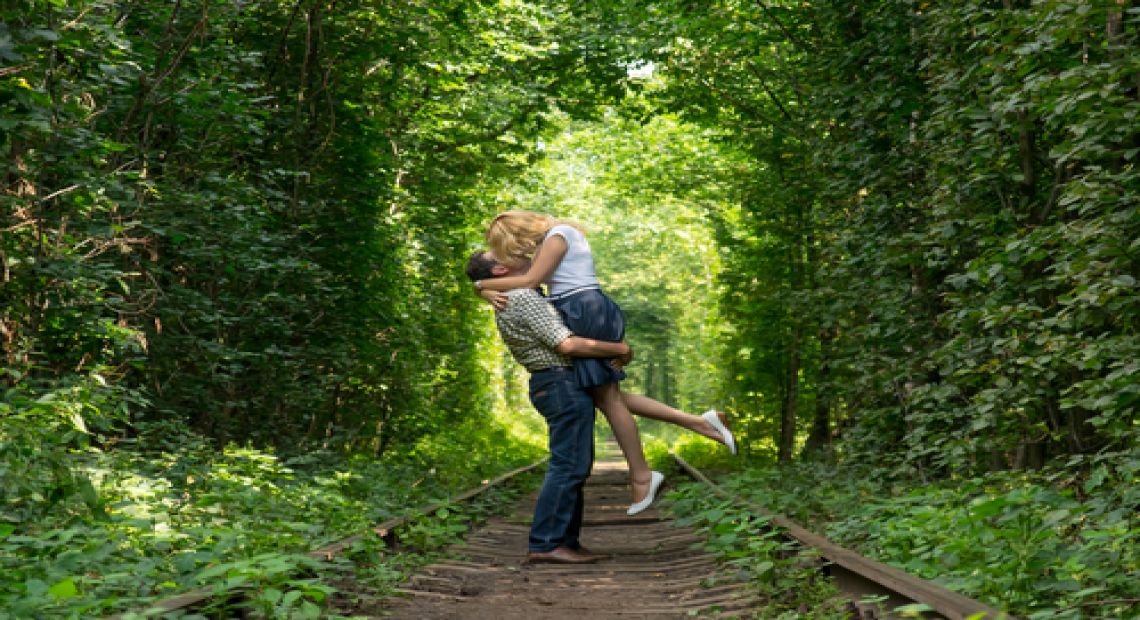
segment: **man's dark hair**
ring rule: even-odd
[[[492,270],[499,262],[487,256],[488,252],[484,250],[479,250],[472,255],[467,263],[465,272],[471,281],[489,279],[495,277]]]

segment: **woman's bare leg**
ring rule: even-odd
[[[639,502],[648,495],[651,481],[651,470],[646,460],[636,423],[625,403],[618,384],[614,383],[595,387],[590,390],[595,404],[605,415],[613,431],[616,440],[628,464],[633,492],[633,503]]]
[[[709,421],[700,416],[686,413],[646,396],[621,392],[622,398],[627,409],[633,414],[677,425],[722,443],[723,439],[720,434]]]

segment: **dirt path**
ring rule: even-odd
[[[624,463],[598,462],[587,486],[587,510],[582,543],[595,552],[613,554],[613,558],[591,565],[521,564],[525,555],[528,524],[534,501],[533,495],[520,502],[512,515],[488,522],[454,550],[461,558],[426,567],[403,588],[404,597],[378,602],[372,613],[385,617],[404,619],[509,620],[569,620],[714,617],[731,618],[751,617],[746,610],[757,605],[746,586],[720,571],[713,557],[694,546],[701,540],[689,529],[676,527],[654,508],[630,518],[624,514],[629,501]]]

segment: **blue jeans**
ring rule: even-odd
[[[550,459],[546,475],[538,497],[529,537],[529,550],[536,552],[549,551],[559,546],[578,548],[584,505],[583,485],[590,473],[594,458],[593,430],[594,426],[594,405],[588,393],[578,385],[573,368],[556,368],[531,374],[529,395],[531,402],[546,420],[548,426]]]

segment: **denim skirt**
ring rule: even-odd
[[[619,306],[598,289],[590,289],[574,293],[566,297],[556,298],[552,300],[567,326],[576,336],[608,341],[620,341],[624,339],[625,327],[624,315]],[[612,367],[609,359],[595,358],[574,358],[574,368],[579,384],[584,388],[620,382],[626,377],[625,373]]]

